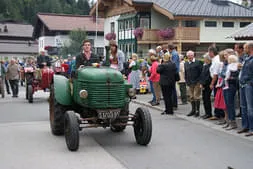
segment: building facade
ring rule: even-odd
[[[31,25],[18,22],[9,20],[10,21],[4,21],[0,22],[0,60],[3,60],[13,58],[24,58],[28,56],[34,55],[36,54],[38,49],[38,45],[36,41],[33,41],[32,32],[33,34],[33,26]]]
[[[234,39],[225,38],[230,34],[243,27],[249,24],[253,21],[253,11],[235,3],[224,0],[172,0],[168,1],[154,0],[116,0],[112,1],[106,0],[100,0],[98,6],[98,15],[105,18],[104,29],[105,34],[114,31],[120,48],[129,56],[133,51],[143,56],[145,56],[149,48],[155,48],[155,46],[165,44],[172,43],[176,45],[179,52],[184,53],[188,50],[194,50],[200,56],[207,51],[208,46],[214,43],[221,49],[232,47],[235,42]],[[166,29],[171,29],[174,31],[173,36],[170,37],[162,36],[162,32],[166,31]],[[140,27],[143,32],[141,38],[134,37],[134,31]],[[95,4],[91,11],[91,15],[96,15],[96,6]]]

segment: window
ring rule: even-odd
[[[140,27],[143,28],[148,28],[149,30],[150,26],[150,19],[148,18],[140,18]]]
[[[99,56],[103,56],[104,54],[104,48],[102,47],[97,47],[96,49],[97,53]]]
[[[184,27],[197,27],[198,25],[198,21],[184,21],[183,24]]]
[[[111,33],[115,33],[115,23],[113,22],[111,22]]]
[[[120,22],[119,23],[119,31],[123,31],[124,29],[124,22],[122,21]]]
[[[240,22],[240,28],[244,27],[252,23],[250,22]]]
[[[205,21],[205,27],[217,27],[217,22],[215,21]]]
[[[234,27],[234,22],[222,22],[222,27],[224,27],[229,28]]]

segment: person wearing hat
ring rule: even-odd
[[[151,49],[150,48],[149,52],[151,56],[150,55],[150,59],[152,63],[152,64],[149,71],[150,71],[150,75],[149,80],[152,82],[155,96],[156,100],[152,102],[151,103],[152,106],[155,106],[160,104],[161,92],[161,91],[159,83],[160,78],[160,74],[156,73],[158,72],[156,71],[159,64],[158,59],[158,57],[156,57],[156,53],[155,50]]]
[[[124,54],[119,48],[118,50],[118,46],[115,40],[111,40],[109,43],[110,47],[110,65],[111,63],[110,67],[118,70],[121,72],[124,70],[125,55]]]
[[[162,114],[161,112],[162,115],[168,114],[166,115],[172,115],[174,114],[173,109],[173,101],[171,96],[175,86],[176,80],[177,70],[176,65],[173,61],[172,63],[172,56],[170,53],[166,53],[164,54],[163,63],[158,66],[157,71],[160,75],[160,79],[159,82],[161,87],[162,93],[164,99],[165,105],[165,110]]]
[[[47,57],[45,50],[43,50],[39,53],[41,54],[37,57],[37,64],[39,68],[42,68],[47,65],[48,66],[52,65],[50,63],[50,59],[48,55]]]
[[[95,55],[95,54],[91,52],[91,42],[88,40],[84,40],[82,44],[82,50],[80,54],[76,56],[76,61],[75,65],[76,64],[75,68],[78,69],[81,65],[86,66],[92,66],[93,63],[100,63],[100,61],[99,57]]]

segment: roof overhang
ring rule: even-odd
[[[172,20],[174,19],[174,15],[172,13],[156,4],[152,2],[136,2],[133,0],[124,0],[124,2],[128,4],[128,5],[136,8],[137,7],[141,6],[150,7],[154,9],[156,11],[166,16],[170,19]],[[91,9],[90,14],[91,15],[96,15],[96,8],[98,5],[98,9],[101,9],[102,4],[104,8],[105,7],[109,7],[110,5],[111,0],[97,0],[97,1],[93,6]]]
[[[153,9],[158,12],[168,17],[169,19],[174,20],[174,15],[172,13],[165,9],[153,3]]]
[[[249,24],[249,25],[245,27],[240,29],[232,34],[226,37],[227,39],[231,38],[235,38],[234,39],[239,41],[240,40],[253,40],[253,23]]]

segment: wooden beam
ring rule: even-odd
[[[172,13],[165,9],[160,7],[161,6],[159,6],[155,4],[153,4],[153,6],[154,10],[155,10],[160,13],[168,17],[169,19],[174,20],[174,15]]]

